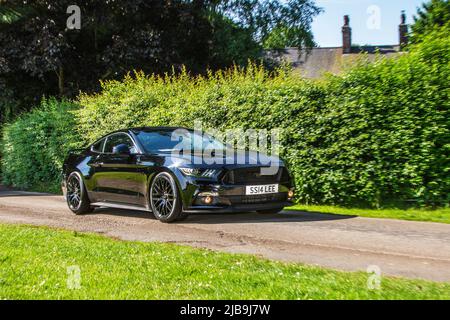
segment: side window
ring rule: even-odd
[[[98,153],[102,153],[103,151],[103,146],[105,142],[105,139],[103,139],[99,141],[92,145],[91,150]]]
[[[113,149],[113,147],[118,145],[121,144],[126,144],[129,148],[132,153],[135,152],[133,143],[129,137],[125,134],[115,134],[108,137],[107,138],[105,145],[104,152],[107,153],[112,153]]]

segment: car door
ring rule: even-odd
[[[138,149],[129,135],[125,133],[114,133],[106,138],[102,153],[98,154],[93,164],[94,168],[93,182],[97,201],[137,205],[144,205],[144,197],[142,187],[144,183],[145,176],[139,163],[140,154]],[[113,148],[122,144],[128,145],[130,154],[113,154]]]

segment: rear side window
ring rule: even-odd
[[[99,141],[92,145],[91,150],[98,153],[102,153],[103,152],[103,148],[105,141],[105,139],[103,139]]]

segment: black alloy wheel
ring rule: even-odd
[[[81,214],[90,212],[94,209],[90,206],[90,202],[85,190],[81,176],[78,172],[72,172],[69,176],[67,180],[67,188],[66,199],[70,210],[76,214]]]
[[[150,203],[153,214],[159,220],[163,222],[171,222],[185,217],[182,212],[181,199],[180,199],[176,184],[172,176],[166,172],[160,172],[153,180],[150,189]]]

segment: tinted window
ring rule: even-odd
[[[169,151],[173,149],[179,142],[178,140],[174,141],[172,139],[172,131],[161,131],[147,132],[141,131],[137,136],[139,140],[142,144],[146,151],[151,152],[165,151]]]
[[[134,150],[133,146],[134,147],[133,143],[129,137],[127,135],[123,134],[115,134],[113,135],[108,137],[106,141],[104,152],[107,153],[112,153],[113,149],[113,147],[118,145],[121,144],[126,144],[129,148],[132,153]]]
[[[139,141],[147,152],[169,152],[175,149],[180,150],[180,149],[187,150],[203,150],[207,148],[218,150],[222,149],[226,149],[226,145],[206,134],[201,134],[188,130],[180,129],[182,130],[170,130],[148,131],[141,131],[136,134]]]
[[[92,145],[92,146],[91,150],[95,152],[102,153],[103,151],[103,147],[105,140],[106,139],[103,139],[99,141]]]

